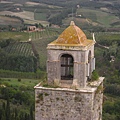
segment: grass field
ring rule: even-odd
[[[0,15],[0,25],[8,25],[17,26],[21,26],[22,25],[22,21],[16,18],[9,17]]]
[[[44,13],[35,12],[34,20],[35,18],[35,20],[39,20],[46,21],[46,14]]]
[[[29,11],[17,12],[6,11],[2,11],[1,13],[0,11],[0,15],[7,15],[16,16],[20,17],[24,19],[33,19],[34,21],[34,13]]]
[[[0,40],[6,39],[10,39],[10,38],[15,40],[24,41],[28,41],[29,37],[29,34],[26,32],[0,32]]]
[[[18,87],[22,86],[34,88],[33,87],[40,82],[40,80],[32,79],[21,79],[19,80],[15,78],[1,78],[0,80],[0,84],[8,85],[9,86]]]
[[[63,8],[58,6],[53,5],[49,5],[42,3],[30,2],[26,2],[26,5],[29,6],[38,6],[38,5],[43,7],[54,8]]]

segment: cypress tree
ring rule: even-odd
[[[6,120],[10,120],[10,105],[9,98],[7,98],[7,102],[6,109]]]

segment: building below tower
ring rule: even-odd
[[[103,93],[103,77],[100,77],[98,81],[92,82],[90,83],[88,87],[75,90],[74,89],[62,88],[53,88],[41,87],[39,84],[35,86],[35,120],[102,120],[102,111]]]

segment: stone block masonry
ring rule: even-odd
[[[105,79],[101,77],[97,82],[94,82],[90,84],[91,85],[85,88],[81,88],[77,90],[70,89],[66,88],[49,88],[38,86],[40,85],[35,86],[35,120],[102,120],[102,104],[103,92],[102,94],[103,86],[103,79]]]

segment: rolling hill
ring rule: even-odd
[[[119,27],[120,19],[119,20],[120,16],[120,4],[119,0],[115,0],[113,1],[109,0],[105,1],[101,0],[97,1],[93,0],[94,1],[84,0],[86,1],[80,0],[75,0],[74,2],[71,0],[56,0],[58,1],[52,0],[45,0],[47,1],[41,0],[30,0],[32,1],[27,0],[25,1],[11,0],[11,2],[1,2],[0,5],[0,15],[4,15],[17,16],[24,20],[24,24],[31,24],[40,23],[44,25],[45,26],[49,25],[49,23],[53,23],[53,19],[55,19],[62,22],[56,22],[56,24],[63,25],[68,25],[68,22],[66,21],[69,21],[73,19],[77,22],[78,21],[84,23],[79,25],[84,28],[84,25],[88,26],[88,28],[94,27],[94,26],[110,28],[112,27],[117,28]],[[65,15],[63,13],[68,9],[71,9],[68,11],[70,12]],[[9,23],[10,20],[8,20],[8,25],[13,23]],[[73,18],[69,16],[72,14]],[[72,11],[72,8],[76,10]],[[2,21],[1,24],[3,23],[4,26],[4,24]]]

